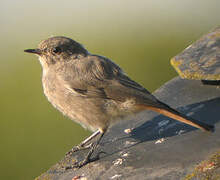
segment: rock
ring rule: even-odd
[[[176,70],[182,78],[191,79],[203,80],[210,81],[218,81],[218,86],[220,83],[220,26],[219,26],[212,31],[205,35],[197,41],[193,43],[193,44],[189,46],[182,52],[173,58],[171,59],[171,63]]]

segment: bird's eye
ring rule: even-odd
[[[54,47],[52,50],[52,52],[57,54],[61,53],[61,48],[59,47]]]

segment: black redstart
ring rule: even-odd
[[[90,150],[84,160],[72,166],[73,167],[80,167],[90,162],[90,157],[108,128],[116,122],[131,114],[137,113],[144,110],[149,109],[157,112],[174,119],[206,131],[214,131],[214,126],[205,123],[191,118],[177,111],[160,101],[143,87],[128,77],[119,66],[107,58],[89,53],[82,45],[72,39],[60,36],[47,39],[41,42],[37,49],[27,49],[25,52],[37,54],[39,56],[39,60],[43,68],[43,73],[42,80],[44,92],[46,96],[53,106],[71,119],[94,132],[92,135],[70,151],[73,152],[90,146]],[[95,142],[88,144],[94,137],[98,137]]]

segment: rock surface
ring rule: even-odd
[[[210,158],[213,154],[217,153],[217,158],[220,151],[220,86],[204,85],[201,81],[189,80],[183,80],[178,77],[170,81],[164,85],[154,93],[159,99],[182,112],[194,118],[211,124],[215,124],[216,129],[214,133],[207,133],[158,114],[151,111],[145,111],[137,115],[119,123],[110,129],[103,139],[95,154],[101,151],[106,153],[100,153],[100,159],[88,164],[80,169],[73,169],[65,170],[63,167],[67,166],[78,159],[81,160],[88,151],[86,150],[72,154],[72,156],[66,157],[43,174],[35,179],[40,180],[46,179],[59,180],[73,180],[79,179],[83,180],[87,179],[91,180],[98,179],[119,179],[134,180],[141,179],[154,180],[152,179],[161,180],[194,179],[198,178],[192,174],[196,166],[204,160]],[[219,163],[209,163],[214,166],[210,168],[213,172],[213,177],[219,175]]]
[[[182,78],[192,79],[205,80],[210,80],[215,81],[220,80],[220,25],[219,27],[210,32],[194,43],[186,48],[185,50],[173,58],[171,59],[171,63]]]

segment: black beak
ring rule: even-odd
[[[24,52],[37,54],[37,55],[41,55],[42,53],[40,49],[28,49],[24,50]]]

